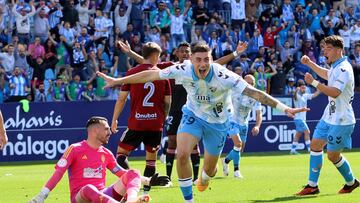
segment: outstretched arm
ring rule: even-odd
[[[215,63],[217,63],[221,65],[227,64],[229,62],[234,59],[239,55],[245,51],[246,51],[248,44],[247,42],[242,42],[240,40],[237,46],[236,51],[235,51],[232,53],[222,57],[216,60]]]
[[[6,144],[8,140],[8,139],[5,128],[4,124],[4,120],[1,112],[0,110],[0,150],[2,150]]]
[[[288,117],[294,117],[296,113],[297,113],[310,110],[307,108],[291,108],[284,104],[279,101],[273,97],[264,92],[257,89],[249,85],[244,89],[243,94],[253,98],[263,104],[270,106],[279,110],[286,113]]]
[[[146,70],[148,71],[144,71],[131,75],[121,78],[114,78],[100,72],[97,72],[97,75],[105,80],[106,82],[105,88],[111,87],[123,84],[129,84],[144,83],[153,81],[157,80],[161,80],[159,73],[160,70]]]

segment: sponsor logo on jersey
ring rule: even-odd
[[[158,118],[157,113],[151,113],[143,114],[136,112],[135,114],[135,118],[138,120],[154,120]]]
[[[82,160],[87,160],[87,156],[85,155],[83,155],[82,158]]]
[[[84,168],[83,175],[84,178],[102,178],[102,171],[103,169],[101,165],[97,168],[93,168],[87,167],[89,168]]]

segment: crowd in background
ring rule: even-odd
[[[227,68],[241,75],[252,74],[256,77],[256,87],[273,95],[291,95],[295,92],[297,80],[303,79],[305,72],[311,72],[309,68],[300,63],[300,57],[305,54],[322,66],[330,69],[322,52],[322,38],[331,35],[341,35],[345,43],[344,53],[353,67],[357,90],[360,86],[360,0],[320,0],[315,1],[303,0],[194,0],[90,0],[42,0],[38,1],[16,0],[0,0],[0,102],[15,102],[25,98],[37,102],[54,101],[105,100],[117,98],[118,88],[104,89],[105,81],[96,76],[95,72],[100,71],[116,77],[123,76],[126,71],[137,64],[116,46],[116,40],[128,41],[133,51],[141,54],[142,44],[150,41],[158,43],[162,49],[161,61],[176,60],[175,54],[177,45],[183,41],[191,43],[204,41],[211,47],[213,58],[216,59],[235,51],[238,41],[248,41],[248,50],[227,64]]]

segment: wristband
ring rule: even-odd
[[[41,194],[45,197],[43,198],[47,198],[49,193],[50,193],[50,191],[47,187],[43,187],[40,193]]]
[[[320,84],[319,83],[317,80],[313,80],[311,84],[313,87],[318,88],[316,87]]]
[[[233,53],[235,59],[238,55],[238,54],[235,50]]]
[[[280,102],[276,105],[276,107],[275,108],[283,112],[285,112],[285,110],[289,108],[289,107],[284,104]]]

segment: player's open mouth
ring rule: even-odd
[[[199,68],[199,72],[202,77],[204,77],[207,71],[206,68],[202,69]]]

